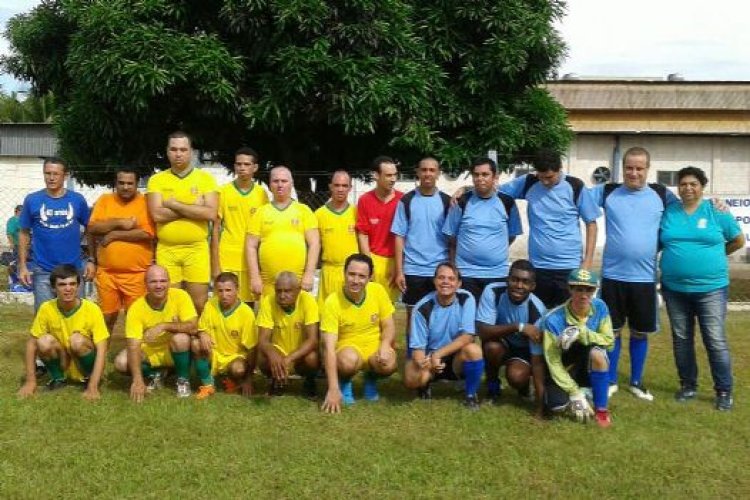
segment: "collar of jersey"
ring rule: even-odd
[[[294,198],[293,200],[292,198],[289,203],[286,207],[282,208],[277,207],[277,206],[273,201],[271,202],[270,203],[273,208],[280,212],[282,212],[291,207],[295,202]]]
[[[570,301],[569,299],[565,306],[565,310],[566,322],[576,325],[585,325],[589,318],[593,317],[594,311],[594,306],[592,301],[589,311],[585,318],[579,319],[574,313],[570,307]]]
[[[58,310],[64,317],[68,318],[72,316],[82,307],[83,303],[83,299],[81,299],[79,304],[75,307],[69,311],[66,312],[61,309],[60,308],[59,304],[56,300],[56,305],[58,309]]]
[[[343,292],[344,297],[352,304],[357,307],[361,307],[365,300],[366,300],[367,292],[366,287],[365,289],[361,301],[357,303],[352,300],[351,299],[346,293],[347,292]]]
[[[325,206],[329,211],[337,215],[340,215],[344,213],[350,206],[349,202],[347,202],[345,207],[342,210],[338,211],[334,210],[329,204],[330,203],[326,203]]]
[[[181,174],[177,174],[170,166],[169,170],[171,174],[180,179],[184,179],[190,175],[192,174],[195,169],[195,167],[191,165],[186,173]]]
[[[231,307],[228,311],[224,311],[219,304],[219,309],[224,317],[228,317],[232,315],[240,306],[243,302],[238,300],[236,304]]]
[[[247,191],[242,190],[237,184],[235,179],[232,183],[232,184],[238,193],[242,196],[248,196],[253,190],[255,186],[255,184],[254,180],[252,181],[250,186]]]

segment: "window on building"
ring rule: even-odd
[[[678,180],[677,171],[657,171],[657,182],[665,186],[672,187],[677,186]]]

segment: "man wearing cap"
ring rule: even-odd
[[[544,353],[548,368],[548,378],[545,389],[545,406],[548,411],[559,412],[568,409],[578,421],[584,422],[594,417],[599,427],[610,427],[611,419],[607,406],[608,400],[608,376],[609,360],[607,352],[614,345],[614,336],[608,308],[604,302],[594,296],[598,285],[598,277],[595,272],[580,268],[570,272],[568,283],[571,296],[566,302],[549,312],[542,322]],[[589,403],[582,386],[591,388],[594,410]]]

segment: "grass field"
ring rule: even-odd
[[[561,497],[565,498],[746,497],[750,494],[749,454],[750,450],[750,408],[746,401],[750,368],[749,313],[731,313],[728,321],[736,381],[736,408],[731,414],[714,411],[704,349],[700,348],[701,391],[699,400],[684,406],[672,401],[676,383],[669,335],[659,334],[652,343],[647,382],[657,401],[643,404],[621,390],[611,402],[615,425],[607,431],[561,419],[541,423],[531,418],[529,404],[508,393],[500,407],[484,407],[475,414],[463,409],[453,387],[438,385],[434,402],[417,402],[401,387],[399,375],[383,383],[381,403],[360,402],[337,417],[322,414],[313,403],[291,395],[271,400],[261,395],[250,399],[220,394],[207,401],[177,400],[171,387],[158,393],[138,407],[127,400],[128,381],[108,370],[101,402],[85,403],[75,387],[22,402],[14,397],[22,370],[22,349],[30,319],[30,307],[0,305],[0,498],[319,498],[444,498]],[[627,353],[620,368],[623,382],[628,363]],[[123,344],[119,337],[113,343],[113,351]],[[258,390],[266,385],[258,379]]]

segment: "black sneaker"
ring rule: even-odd
[[[313,401],[317,399],[317,395],[316,378],[313,376],[309,377],[306,377],[303,382],[303,395],[306,399],[313,400]]]
[[[284,385],[274,379],[270,379],[268,389],[268,393],[267,391],[268,396],[282,396],[284,393]]]
[[[680,390],[675,393],[674,397],[677,402],[684,403],[692,400],[697,397],[697,392],[695,387],[682,386]]]
[[[468,409],[472,411],[477,411],[481,408],[480,407],[479,401],[476,395],[472,395],[470,396],[466,396],[465,401],[464,399],[463,405]]]
[[[730,391],[719,391],[716,393],[715,404],[715,408],[720,411],[728,411],[732,410],[733,406],[733,399]]]
[[[427,385],[421,388],[417,389],[417,395],[419,399],[424,400],[431,400],[432,398],[432,392],[431,385],[429,382]]]
[[[486,404],[491,406],[495,406],[500,404],[500,400],[502,391],[498,392],[487,392],[487,393],[483,401]]]
[[[85,393],[86,390],[88,390],[90,379],[89,377],[84,377],[84,379],[82,381],[82,389]]]
[[[64,379],[52,379],[47,383],[46,387],[47,391],[54,391],[56,390],[65,388],[67,385],[67,381]]]

